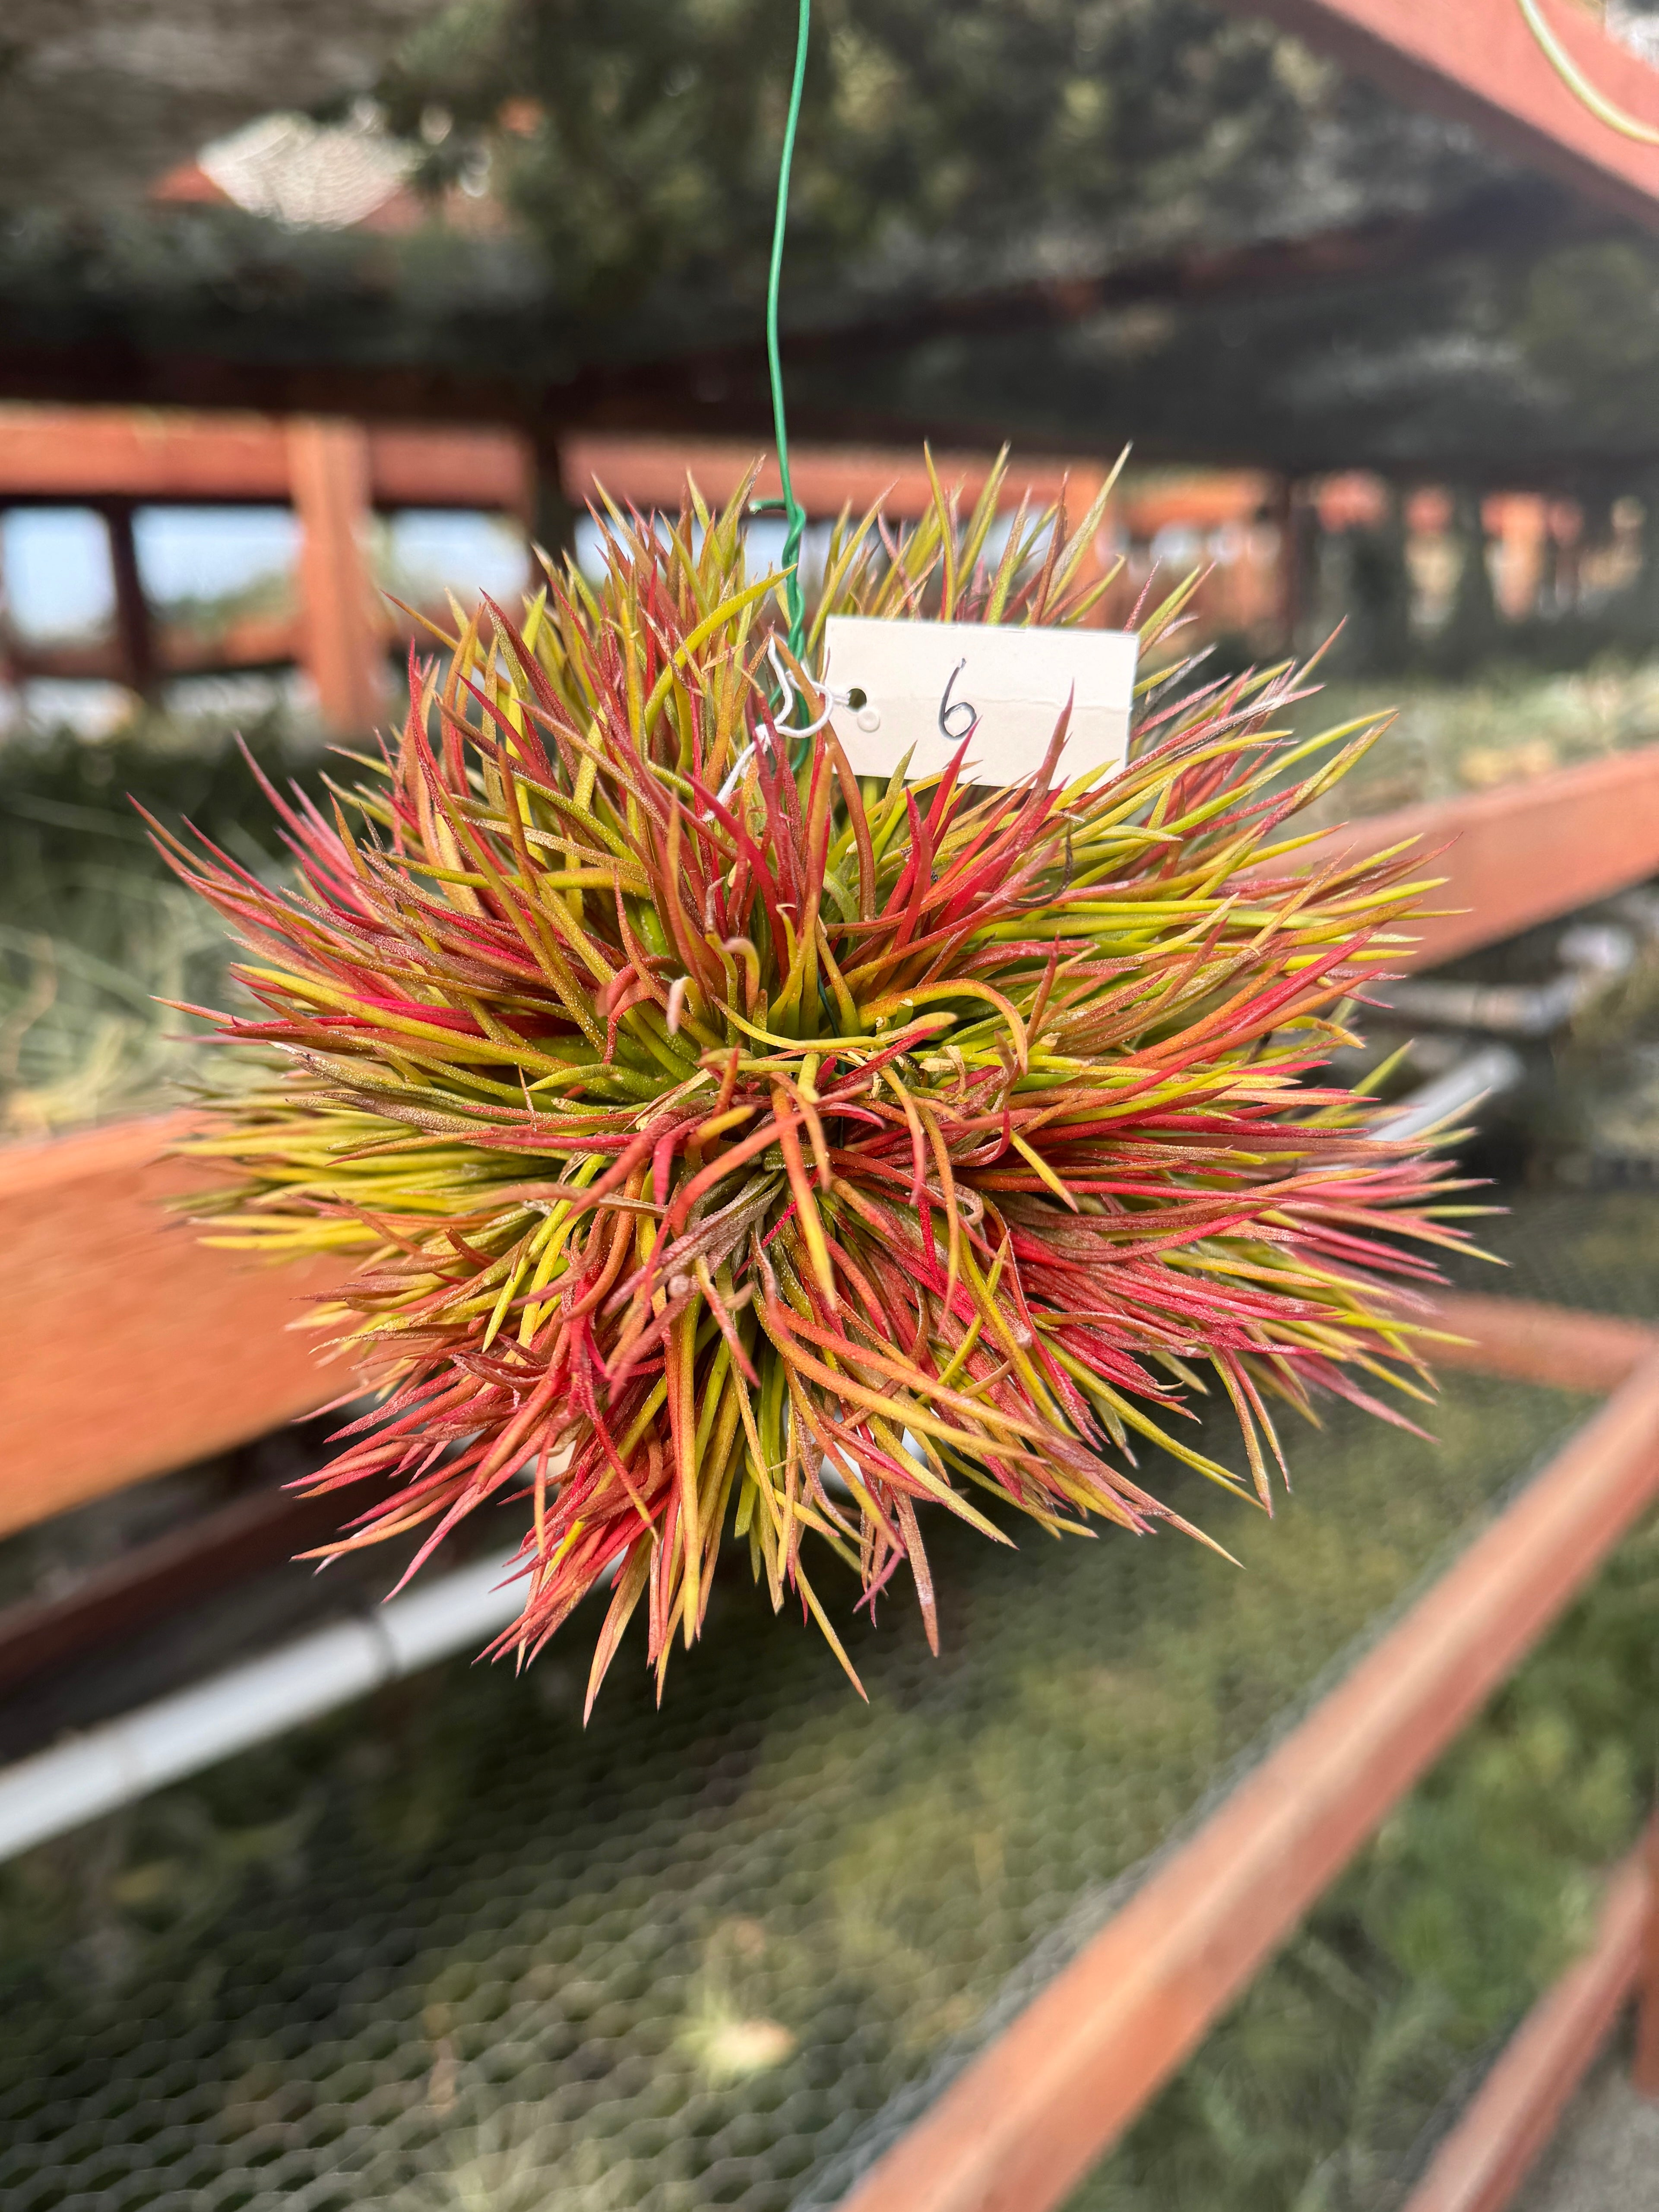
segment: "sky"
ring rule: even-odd
[[[14,508],[0,518],[0,584],[9,624],[20,636],[33,640],[82,636],[107,625],[112,612],[112,587],[103,521],[89,508]],[[153,605],[236,594],[265,578],[293,573],[299,552],[298,520],[286,507],[160,507],[138,510],[134,526],[141,573]],[[529,565],[517,526],[506,517],[482,512],[404,510],[378,525],[376,554],[384,580],[395,590],[416,589],[436,597],[447,586],[465,602],[483,591],[509,604],[525,589]],[[776,563],[785,541],[782,520],[767,516],[750,522],[747,532],[751,570]],[[596,579],[603,568],[602,536],[590,517],[577,525],[576,552],[584,572]],[[809,528],[804,565],[810,579],[823,561],[830,530],[822,523]]]
[[[240,592],[264,578],[292,571],[298,551],[298,522],[287,507],[141,508],[134,527],[141,572],[151,600],[160,605],[185,599],[208,599]],[[9,621],[21,635],[33,638],[82,635],[107,623],[112,608],[112,587],[103,524],[90,509],[64,508],[11,509],[0,522],[0,566]],[[512,523],[489,514],[415,510],[392,516],[384,527],[382,554],[398,575],[436,590],[447,585],[460,594],[517,595],[527,574],[523,544]]]
[[[113,613],[113,589],[103,521],[91,508],[15,508],[0,515],[0,606],[13,633],[27,642],[83,638],[107,629]],[[291,509],[270,507],[141,507],[134,518],[137,552],[148,597],[156,607],[237,595],[264,580],[293,575],[300,552],[299,525]],[[528,555],[518,526],[509,519],[483,512],[405,510],[376,522],[373,554],[381,581],[399,596],[440,599],[446,586],[465,604],[483,591],[511,606],[528,583]],[[129,695],[111,683],[34,679],[16,696],[0,696],[0,735],[15,724],[18,713],[42,726],[69,725],[94,738],[121,725],[131,708]],[[179,712],[256,713],[276,696],[300,696],[290,678],[261,676],[198,678],[171,686],[168,697]],[[782,520],[766,516],[748,526],[750,568],[774,566],[782,552]],[[603,538],[590,517],[577,525],[576,553],[584,572],[595,580],[603,573]],[[822,570],[830,534],[827,525],[809,527],[803,562],[809,581]]]

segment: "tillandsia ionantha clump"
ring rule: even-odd
[[[742,497],[712,513],[692,490],[674,528],[610,511],[603,583],[553,565],[518,625],[489,600],[412,673],[407,722],[330,812],[271,793],[300,867],[297,890],[276,891],[213,849],[167,841],[174,866],[226,916],[252,957],[237,972],[264,1016],[215,1015],[222,1040],[264,1054],[279,1073],[214,1100],[192,1152],[240,1172],[201,1205],[215,1241],[274,1253],[349,1252],[362,1263],[325,1310],[386,1394],[308,1488],[369,1494],[334,1550],[426,1529],[416,1564],[490,1499],[527,1498],[523,1613],[495,1649],[533,1655],[596,1585],[610,1586],[588,1702],[642,1599],[659,1688],[675,1637],[696,1638],[728,1531],[780,1603],[793,1590],[846,1663],[818,1568],[833,1553],[873,1601],[903,1563],[938,1648],[922,1509],[949,1511],[1006,1542],[992,1509],[1013,1506],[1048,1531],[1188,1526],[1135,1480],[1133,1443],[1152,1439],[1231,1492],[1270,1506],[1271,1400],[1306,1413],[1321,1391],[1386,1411],[1357,1376],[1422,1390],[1408,1285],[1435,1272],[1418,1246],[1453,1241],[1443,1169],[1380,1131],[1370,1100],[1315,1081],[1362,980],[1386,968],[1415,888],[1401,854],[1296,871],[1294,817],[1370,741],[1361,725],[1298,744],[1273,726],[1299,691],[1289,668],[1183,690],[1179,665],[1142,679],[1129,765],[1066,782],[1063,727],[1023,785],[975,789],[971,732],[950,771],[918,786],[856,781],[831,731],[792,738],[774,671],[787,666],[798,721],[823,708],[810,668],[827,613],[1057,624],[1086,618],[1112,580],[1088,577],[1102,515],[1019,514],[994,561],[995,479],[969,514],[946,495],[907,537],[842,518],[802,658],[780,653],[778,577],[745,578]],[[1236,1408],[1249,1474],[1231,1473],[1177,1432],[1207,1369]],[[1190,582],[1139,623],[1146,651],[1179,620]]]

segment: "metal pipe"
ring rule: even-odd
[[[1378,1002],[1389,1013],[1410,1020],[1534,1038],[1549,1036],[1627,972],[1636,958],[1636,945],[1628,930],[1606,925],[1583,924],[1566,931],[1559,944],[1564,972],[1542,983],[1491,985],[1431,977],[1405,979],[1394,983]]]
[[[1514,1087],[1524,1071],[1520,1056],[1506,1045],[1492,1045],[1477,1050],[1438,1077],[1412,1092],[1395,1112],[1374,1132],[1379,1139],[1393,1141],[1417,1138],[1492,1096]]]
[[[167,1696],[0,1771],[0,1862],[307,1721],[495,1634],[515,1617],[522,1604],[523,1589],[500,1562],[492,1560],[451,1574],[357,1619],[319,1629],[193,1687]]]
[[[1389,1014],[1407,1020],[1530,1038],[1546,1037],[1569,1020],[1595,988],[1595,980],[1581,973],[1563,975],[1538,985],[1489,985],[1433,979],[1394,984],[1384,1004]]]

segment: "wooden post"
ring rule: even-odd
[[[569,495],[559,442],[556,437],[538,430],[532,441],[533,480],[527,524],[532,547],[539,546],[558,562],[566,553],[574,551],[576,529],[582,510]],[[532,574],[532,590],[539,579]]]
[[[287,435],[292,499],[301,526],[301,584],[304,665],[315,686],[322,720],[337,734],[358,735],[371,728],[385,711],[387,690],[384,625],[376,603],[366,542],[371,505],[369,436],[362,425],[344,420],[307,418],[293,422]]]
[[[143,698],[154,696],[157,672],[152,621],[138,565],[133,524],[134,504],[129,500],[112,500],[101,503],[100,508],[107,535],[113,586],[115,623],[123,681]]]
[[[1301,649],[1307,626],[1320,612],[1320,573],[1322,528],[1316,490],[1288,477],[1284,481],[1281,501],[1275,510],[1281,531],[1280,613],[1284,633],[1283,649],[1292,655]]]
[[[1322,620],[1324,616],[1325,534],[1316,484],[1291,485],[1288,599],[1294,627],[1292,650],[1305,644],[1322,645],[1326,638]]]
[[[1659,1819],[1649,1826],[1646,1842],[1648,1903],[1641,1963],[1638,1976],[1637,2047],[1632,2076],[1633,2085],[1641,2095],[1659,2101]]]

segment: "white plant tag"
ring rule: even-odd
[[[1126,761],[1139,639],[1127,632],[830,616],[825,623],[825,684],[849,704],[836,704],[830,720],[854,773],[887,779],[908,751],[912,781],[943,771],[976,718],[964,774],[975,784],[1002,786],[1018,781],[1039,768],[1069,695],[1073,703],[1059,775],[1067,782],[1092,769],[1119,768]]]

